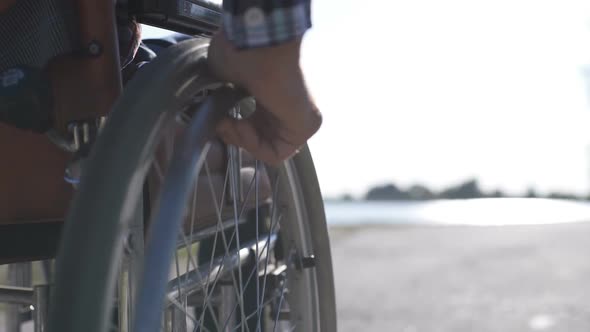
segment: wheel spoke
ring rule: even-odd
[[[257,257],[259,255],[259,249],[258,245],[259,239],[259,202],[259,189],[258,174],[259,168],[258,159],[255,162],[255,168],[254,179],[256,179],[255,190],[255,209],[256,207],[255,216],[255,222],[256,248],[255,252]],[[260,296],[260,289],[259,270],[258,257],[256,259],[255,265],[256,277],[256,297],[257,306],[256,310],[257,314],[257,319],[256,332],[260,331],[260,324],[261,314],[262,310],[259,304],[263,301]],[[266,264],[265,266],[265,273],[266,271]]]
[[[281,296],[279,300],[279,304],[278,304],[276,316],[274,322],[273,332],[276,331],[278,320],[279,320],[280,312],[283,302],[285,294],[285,290],[286,282],[283,283],[283,284],[280,292]]]
[[[194,231],[194,225],[196,217],[197,188],[198,176],[195,179],[195,187],[192,193],[191,207],[189,211],[190,219],[191,219],[190,223],[190,227],[189,234],[191,238]],[[186,235],[184,231],[181,231],[181,235],[184,242],[187,247],[187,254],[188,258],[186,264],[186,270],[189,271],[191,262],[193,264],[193,268],[196,269],[197,267],[196,262],[193,257],[192,252],[192,239],[190,242],[186,239]]]
[[[225,175],[221,198],[221,202],[218,203],[216,198],[215,191],[210,175],[208,163],[206,162],[204,167],[208,181],[210,192],[212,196],[212,202],[213,200],[217,219],[217,224],[218,230],[215,234],[213,244],[214,249],[211,253],[209,270],[211,270],[214,258],[219,233],[224,233],[224,230],[220,207],[225,197],[228,179],[228,174],[227,170]],[[205,312],[209,311],[212,317],[217,330],[219,329],[218,323],[214,316],[216,316],[208,301],[207,301],[214,289],[220,274],[219,275],[220,270],[216,273],[212,287],[209,287],[209,279],[207,279],[207,283],[205,289],[205,296],[203,297],[202,312],[199,321],[203,324]],[[222,262],[224,262],[229,252],[226,250],[222,258]]]
[[[278,191],[279,178],[277,173],[274,184],[275,187],[273,191],[273,200],[272,199],[273,204],[271,208],[271,223],[269,233],[269,239],[271,234],[273,234],[273,230],[275,226],[275,219],[278,226],[281,216],[276,216],[276,208],[279,204],[279,200],[274,195],[277,195]],[[267,278],[267,273],[268,259],[269,255],[266,256],[265,264],[261,298],[260,297],[259,303],[264,300],[264,296],[266,288]],[[257,332],[261,327],[261,309],[257,319]],[[258,306],[259,307],[263,306],[260,303]]]
[[[238,217],[238,201],[241,196],[238,189],[238,185],[240,180],[240,165],[236,164],[238,162],[235,158],[235,153],[229,152],[229,163],[230,171],[234,171],[233,176],[230,175],[230,180],[233,179],[233,181],[230,181],[231,188],[234,213],[234,224],[236,235],[236,240],[237,248],[240,248],[240,239]],[[243,284],[242,269],[238,269],[238,277],[239,287],[238,289],[239,293],[237,294],[240,307],[241,321],[242,331],[244,331],[244,326],[246,326],[246,330],[249,331],[248,327],[246,323],[245,318],[243,298],[244,293],[243,290]],[[234,146],[230,146],[230,152],[232,148],[233,150],[238,148]]]
[[[196,318],[192,315],[188,313],[186,309],[182,303],[177,301],[175,298],[168,298],[168,300],[172,305],[174,310],[181,310],[184,314],[187,317],[196,324],[197,322]],[[176,317],[174,317],[173,320],[176,321]],[[186,329],[186,321],[185,323],[185,331]]]
[[[269,248],[271,245],[271,240],[270,235],[268,241],[264,241],[263,250],[260,254],[256,253],[255,254],[256,261],[254,265],[258,265],[258,261],[261,259],[264,252],[264,248]],[[247,321],[255,315],[257,315],[261,306],[264,307],[264,304],[261,304],[263,301],[257,298],[257,307],[253,313],[245,316],[244,320]],[[257,269],[252,269],[246,280],[244,287],[245,288],[248,286],[254,276],[257,280],[259,276],[257,273]],[[267,271],[268,260],[267,259],[269,256],[269,252],[267,249],[265,259],[266,260],[265,271]],[[260,243],[258,241],[255,245],[256,248],[260,247]],[[235,311],[238,305],[236,302],[233,309]],[[257,325],[257,329],[259,328]]]
[[[177,300],[181,306],[174,311],[173,315],[174,325],[180,324],[184,325],[184,331],[177,331],[180,332],[186,332],[187,328],[186,323],[186,319],[183,321],[179,321],[177,310],[181,310],[183,312],[188,315],[186,304],[186,300],[181,287],[180,280],[180,267],[178,255],[178,249],[174,253],[175,266],[176,270],[176,284],[178,293]],[[177,304],[173,303],[175,306]]]
[[[178,255],[178,251],[175,251],[174,254],[174,258],[176,271],[176,275],[178,294],[178,300],[181,300],[181,298],[183,295],[180,285],[180,280],[178,279],[180,276],[179,262]]]
[[[206,160],[203,167],[212,200],[216,218],[216,231],[213,237],[213,242],[206,277],[202,276],[202,270],[192,252],[193,244],[192,236],[197,219],[196,214],[196,204],[198,195],[197,186],[198,176],[195,180],[195,188],[192,193],[188,209],[190,221],[189,230],[190,242],[185,232],[181,231],[181,240],[186,251],[186,272],[181,274],[178,250],[174,256],[176,277],[175,279],[176,297],[168,300],[172,305],[174,323],[177,327],[179,323],[178,314],[183,313],[194,323],[194,331],[206,331],[210,330],[204,325],[205,319],[205,313],[209,313],[216,330],[226,331],[238,308],[241,323],[234,326],[229,330],[239,330],[249,332],[248,321],[255,316],[256,322],[256,332],[261,331],[263,308],[270,304],[270,300],[265,300],[265,293],[267,286],[267,278],[271,255],[271,236],[277,232],[282,214],[277,214],[278,200],[276,196],[278,192],[278,174],[274,176],[272,194],[269,231],[263,244],[260,241],[260,181],[260,162],[255,161],[254,176],[249,182],[243,197],[240,198],[238,181],[241,181],[237,162],[233,154],[229,154],[228,166],[225,172],[222,193],[218,197],[212,178],[209,166]],[[221,266],[225,266],[232,251],[238,252],[241,247],[241,243],[239,227],[243,215],[248,208],[252,194],[254,198],[254,210],[255,244],[253,250],[254,265],[246,277],[242,273],[242,255],[237,255],[237,280],[233,272],[229,271],[231,286],[220,287],[233,287],[235,303],[225,317],[217,317],[211,305],[210,301],[224,270]],[[181,276],[185,285],[190,283],[190,273],[196,274],[199,279],[204,281],[202,288],[204,293],[200,314],[198,319],[189,313],[186,300],[189,294],[181,286]],[[233,216],[233,231],[229,239],[225,235],[222,207],[226,199],[227,187],[231,191]],[[250,312],[246,313],[244,309],[244,291],[252,281],[254,277],[256,284],[256,307]],[[224,251],[219,264],[220,268],[214,268],[216,250],[219,239],[220,234]],[[155,159],[154,168],[160,181],[164,180],[161,164]],[[170,140],[167,140],[167,152],[170,148]],[[223,325],[217,318],[224,318]],[[230,249],[235,240],[235,249]],[[263,278],[260,282],[261,269]],[[285,290],[283,285],[281,293]],[[264,266],[259,266],[262,261]],[[187,323],[185,319],[185,330]]]
[[[215,206],[218,222],[220,225],[222,222],[222,218],[220,206],[222,204],[218,204],[216,199],[215,190],[212,182],[209,168],[206,163],[204,167],[208,181],[211,195],[212,195]],[[218,233],[222,234],[221,235],[225,252],[225,255],[229,256],[229,246],[224,230]],[[237,288],[237,282],[235,279],[235,275],[231,274],[234,287]],[[237,233],[237,229],[235,229],[230,241],[233,242],[233,238]],[[228,177],[230,180],[230,191],[231,189],[231,174],[229,174]],[[225,183],[224,185],[224,193],[225,195]]]
[[[209,165],[206,159],[201,171],[205,177],[205,186],[201,188],[198,181],[202,179],[197,176],[187,204],[187,212],[180,235],[179,248],[174,255],[174,266],[176,277],[170,284],[175,290],[175,295],[168,298],[169,308],[175,332],[187,331],[190,325],[192,331],[210,331],[212,327],[217,331],[235,331],[250,332],[249,321],[255,319],[255,332],[261,332],[266,329],[263,324],[265,309],[273,303],[278,304],[273,330],[285,325],[278,324],[280,311],[284,304],[286,281],[268,297],[268,275],[277,269],[272,253],[274,249],[272,237],[278,235],[283,214],[279,212],[280,202],[278,198],[280,177],[278,171],[273,172],[270,181],[272,187],[270,201],[266,198],[261,201],[261,188],[260,177],[267,175],[258,160],[254,161],[254,175],[245,188],[242,188],[241,169],[235,154],[229,153],[220,196],[217,190]],[[214,229],[199,229],[197,237],[193,237],[199,221],[197,210],[197,200],[207,193],[198,193],[198,187],[209,192],[216,221]],[[253,253],[248,260],[253,260],[253,266],[243,261],[245,256],[241,254],[243,239],[239,229],[246,211],[252,211],[247,220],[254,231],[252,238],[255,244],[250,249]],[[206,250],[210,246],[211,250],[208,263],[199,261],[194,251],[198,242],[204,239],[210,239],[205,248],[200,244],[197,250]],[[196,316],[189,311],[189,297],[197,292],[201,293],[199,312]],[[255,286],[255,307],[246,310],[245,291]],[[161,185],[164,180],[164,169],[160,160],[154,158],[153,168]],[[231,207],[233,218],[224,223],[224,214],[228,214],[227,197],[231,197]],[[166,160],[170,156],[169,152],[173,149],[173,140],[165,139]],[[227,301],[234,302],[222,312],[216,301]],[[269,212],[262,214],[260,210],[261,204],[270,204]],[[237,259],[236,266],[232,269],[230,261]],[[230,297],[220,295],[228,291],[232,292]],[[178,315],[184,315],[187,319],[182,320]],[[201,280],[200,286],[196,286],[197,280]],[[223,278],[229,283],[220,283]],[[206,321],[214,325],[207,326]],[[289,328],[295,329],[292,323]]]

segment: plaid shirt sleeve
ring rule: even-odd
[[[311,19],[310,0],[223,0],[223,24],[227,37],[236,47],[241,49],[270,46],[280,44],[294,39],[303,35],[311,26]]]

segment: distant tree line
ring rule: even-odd
[[[458,199],[481,198],[516,197],[541,198],[566,199],[581,200],[586,199],[590,199],[590,197],[581,197],[571,194],[554,192],[547,195],[540,195],[532,188],[528,189],[524,195],[507,195],[500,190],[494,190],[490,192],[486,192],[481,189],[476,179],[470,179],[457,185],[451,186],[442,190],[437,192],[430,189],[425,186],[417,184],[405,189],[392,184],[377,186],[370,189],[363,199],[373,201],[394,200],[419,201],[437,199]],[[342,195],[341,200],[353,200],[352,196],[348,195]]]

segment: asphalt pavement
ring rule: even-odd
[[[463,226],[384,226],[331,228],[340,331],[449,332],[514,332],[537,331],[590,332],[590,223],[556,225],[475,227]]]

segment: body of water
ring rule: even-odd
[[[547,224],[590,221],[590,203],[585,202],[545,199],[511,198],[492,198],[488,199],[444,200],[417,202],[396,201],[366,202],[325,201],[325,206],[328,223],[332,225],[379,224],[444,224],[477,225],[485,226],[492,225],[512,225]]]

